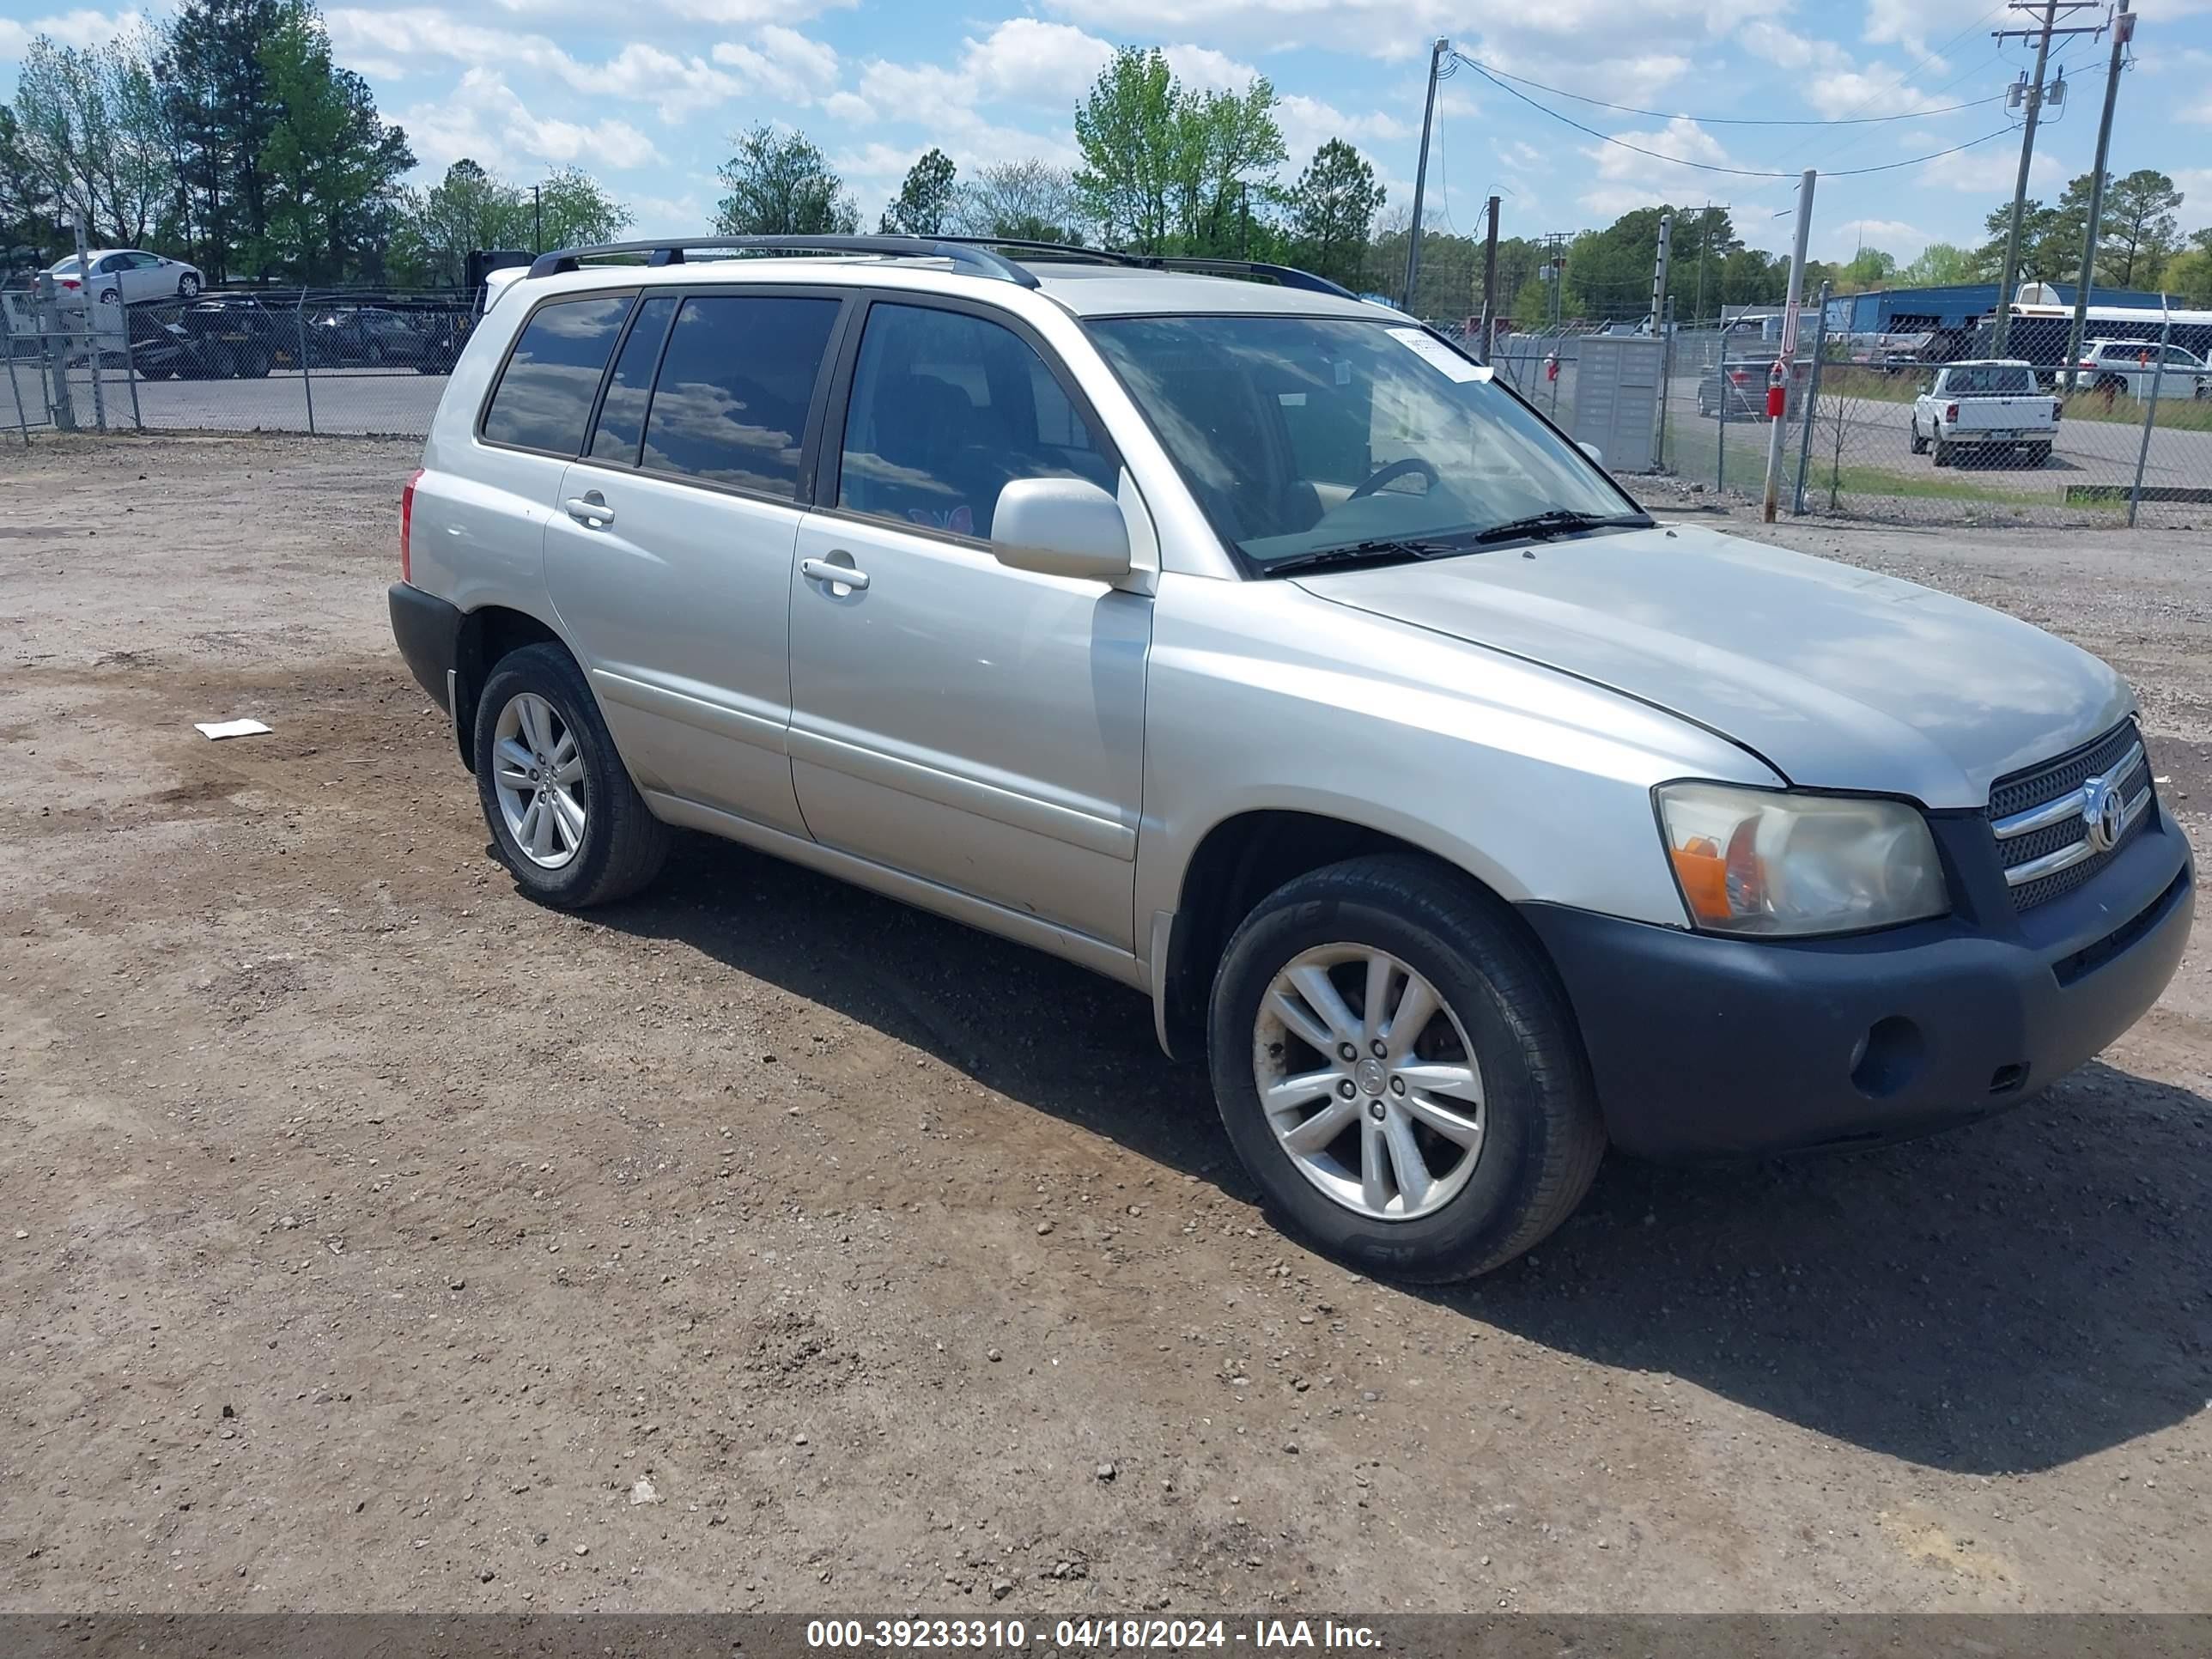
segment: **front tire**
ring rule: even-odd
[[[527,895],[556,908],[578,909],[627,898],[652,882],[665,858],[671,832],[649,811],[617,753],[586,682],[572,658],[556,644],[540,643],[514,652],[496,664],[484,687],[474,715],[473,749],[480,800],[497,855]]]
[[[1917,416],[1909,421],[1910,433],[1910,453],[1915,456],[1927,453],[1928,442],[1922,435],[1917,422]]]
[[[1354,859],[1297,878],[1265,900],[1236,931],[1216,975],[1209,1017],[1209,1057],[1217,1100],[1231,1140],[1284,1228],[1359,1271],[1407,1281],[1436,1283],[1474,1277],[1525,1253],[1564,1221],[1589,1188],[1605,1147],[1605,1134],[1573,1016],[1548,966],[1504,906],[1458,873],[1413,855]]]

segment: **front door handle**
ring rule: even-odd
[[[615,515],[599,491],[592,490],[580,497],[569,498],[564,504],[568,514],[573,519],[590,527],[602,527],[612,522]]]
[[[848,564],[828,560],[808,558],[801,562],[802,574],[808,579],[854,591],[866,590],[870,585],[870,576]]]

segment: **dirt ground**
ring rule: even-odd
[[[384,609],[411,443],[162,438],[0,452],[0,1608],[71,1609],[1486,1610],[2212,1610],[2211,969],[2201,942],[2160,1007],[2097,1063],[2014,1114],[1943,1139],[1875,1153],[1688,1171],[1610,1160],[1582,1213],[1535,1255],[1462,1292],[1416,1294],[1363,1280],[1292,1247],[1266,1226],[1214,1117],[1202,1074],[1161,1059],[1140,998],[1047,959],[718,842],[689,842],[652,895],[585,921],[524,902],[489,860],[471,781],[391,647]],[[1778,538],[2001,605],[2108,656],[2139,688],[2168,805],[2212,851],[2212,592],[2203,535],[1920,532],[1808,525]],[[193,720],[262,718],[274,736],[210,744]]]

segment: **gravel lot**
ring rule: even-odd
[[[2200,945],[2160,1007],[2099,1062],[2016,1113],[1943,1139],[1881,1152],[1693,1171],[1610,1162],[1581,1216],[1531,1258],[1463,1292],[1419,1295],[1353,1278],[1272,1233],[1231,1158],[1199,1073],[1161,1060],[1141,999],[1067,967],[724,845],[691,842],[647,898],[582,921],[523,902],[487,857],[473,788],[386,632],[398,492],[418,446],[357,440],[49,441],[0,453],[0,1608],[1133,1610],[2210,1610],[2212,970]],[[2139,686],[2166,797],[2205,854],[2212,790],[2212,600],[2200,535],[1907,532],[1805,525],[1776,538],[1999,604],[2106,654]],[[259,716],[274,736],[210,744],[192,720]]]

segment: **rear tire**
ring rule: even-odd
[[[1954,447],[1938,438],[1933,442],[1933,465],[1938,468],[1950,467],[1954,465],[1955,452]]]
[[[556,908],[580,909],[629,897],[652,882],[665,858],[672,833],[647,808],[625,768],[581,671],[565,650],[549,642],[518,649],[499,661],[487,680],[475,711],[472,748],[481,804],[497,855],[527,896]],[[550,772],[563,735],[571,741],[575,775],[561,784],[583,819],[580,835],[553,795],[550,776],[541,805],[542,821],[524,817],[522,829],[547,828],[539,853],[534,856],[508,818],[514,798],[530,791],[532,772]],[[526,728],[502,738],[502,717],[531,702],[550,711],[553,724],[534,736]],[[518,750],[535,761],[509,762]]]
[[[1925,454],[1928,449],[1928,442],[1922,435],[1917,423],[1917,416],[1909,420],[1910,439],[1910,453],[1914,455]]]
[[[1360,1271],[1411,1282],[1449,1282],[1486,1273],[1529,1249],[1564,1221],[1587,1192],[1604,1152],[1606,1137],[1574,1018],[1548,964],[1504,906],[1460,873],[1413,855],[1361,857],[1300,877],[1267,897],[1235,932],[1216,975],[1209,1016],[1209,1060],[1218,1103],[1232,1144],[1283,1228]],[[1435,1000],[1432,1012],[1411,1015],[1416,977]],[[1314,1145],[1310,1129],[1325,1118],[1338,1127],[1326,1145]],[[1377,1013],[1367,1015],[1368,988],[1379,984]],[[1399,1016],[1419,1022],[1397,1042]]]

